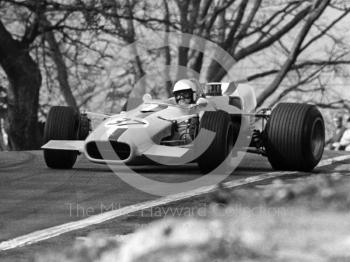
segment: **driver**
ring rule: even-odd
[[[173,88],[173,93],[176,103],[180,105],[184,105],[193,104],[196,102],[197,98],[198,86],[197,82],[193,80],[183,79],[176,82]]]

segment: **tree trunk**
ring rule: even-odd
[[[67,105],[72,107],[77,111],[79,110],[76,101],[75,97],[73,95],[69,82],[68,71],[65,63],[58,43],[53,32],[49,31],[50,32],[47,32],[45,36],[51,50],[51,56],[53,60],[55,63],[57,70],[57,79],[59,83],[60,90],[67,104]]]
[[[8,136],[9,144],[12,150],[27,150],[39,148],[41,142],[38,134],[37,125],[38,119],[37,115],[39,103],[39,91],[41,84],[41,74],[38,65],[31,57],[27,46],[20,42],[13,39],[0,20],[0,64],[4,70],[9,81],[8,96],[8,119],[9,123]]]
[[[0,151],[2,151],[6,150],[6,145],[4,140],[3,125],[3,118],[0,117]]]
[[[166,93],[167,97],[171,97],[172,95],[172,88],[173,84],[171,80],[170,71],[169,67],[171,66],[171,52],[169,44],[169,36],[170,35],[166,34],[164,40],[164,49],[165,65],[166,69],[164,71],[164,76],[166,88]],[[167,0],[163,0],[164,10],[165,8],[164,20],[168,22],[165,25],[165,30],[168,34],[170,31],[170,13],[168,4]]]

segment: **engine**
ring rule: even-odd
[[[173,122],[172,127],[172,134],[161,141],[161,145],[174,146],[186,145],[191,143],[194,140],[198,133],[199,129],[199,117],[197,116],[180,122],[176,121]]]
[[[222,94],[221,83],[210,83],[205,86],[205,95],[208,96],[221,96]]]

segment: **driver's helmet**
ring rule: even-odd
[[[187,79],[183,79],[176,82],[173,88],[173,94],[177,103],[183,102],[185,104],[189,104],[194,103],[197,99],[197,93],[198,89],[197,84],[195,81]]]

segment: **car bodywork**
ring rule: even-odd
[[[82,140],[50,140],[41,148],[46,149],[78,151],[85,154],[88,160],[97,163],[103,163],[118,164],[122,163],[131,164],[141,164],[149,161],[164,164],[172,164],[194,162],[196,157],[193,152],[193,141],[198,133],[198,126],[205,111],[223,111],[228,113],[233,119],[237,119],[241,130],[250,132],[252,122],[255,115],[253,113],[256,106],[256,98],[253,88],[247,84],[237,84],[231,83],[208,83],[202,86],[201,96],[196,103],[185,106],[180,106],[175,103],[173,98],[164,101],[152,99],[149,95],[145,95],[141,104],[135,108],[115,115],[102,115],[103,121]],[[92,113],[86,113],[88,117]]]

